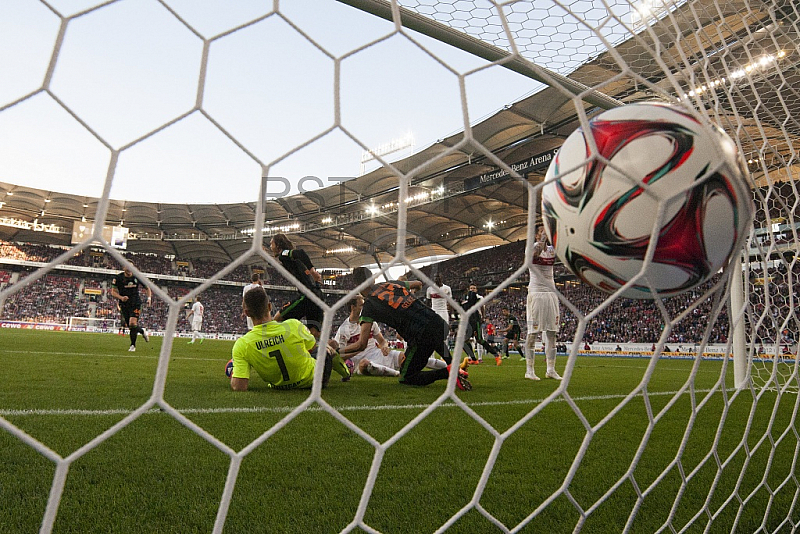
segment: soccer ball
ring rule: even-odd
[[[720,270],[737,251],[752,222],[753,206],[751,192],[745,181],[746,167],[730,137],[717,127],[699,121],[684,108],[656,103],[636,103],[605,111],[589,122],[589,133],[579,129],[568,137],[549,167],[542,192],[542,213],[545,230],[562,262],[577,276],[593,287],[612,293],[642,273],[621,295],[631,298],[653,298],[677,295],[703,283]],[[651,262],[644,264],[651,247],[653,254]]]
[[[233,361],[231,358],[227,363],[225,367],[225,373],[226,377],[230,378],[232,374],[233,370]]]

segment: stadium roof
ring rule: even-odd
[[[460,254],[479,248],[525,239],[527,217],[527,193],[524,184],[508,176],[488,176],[481,185],[479,177],[497,172],[499,168],[471,143],[454,149],[464,139],[463,132],[446,138],[394,165],[404,174],[420,166],[408,194],[412,199],[407,222],[408,256],[412,259],[429,256]],[[319,268],[343,268],[390,259],[396,242],[398,181],[390,170],[383,168],[336,186],[266,202],[266,227],[284,227],[297,246],[306,250]],[[129,251],[173,255],[185,259],[204,258],[227,262],[248,251],[251,241],[245,232],[253,230],[257,203],[221,204],[160,204],[112,199],[106,219],[108,225],[128,227],[137,238],[128,240]],[[572,110],[560,111],[568,99],[551,88],[509,106],[472,128],[474,139],[510,165],[560,146],[563,137],[575,129],[571,121]],[[74,221],[94,221],[99,199],[0,183],[0,216],[29,223],[18,227],[0,223],[0,240],[69,245]],[[538,174],[543,176],[548,161],[541,162]],[[376,215],[364,211],[371,206],[378,208]],[[59,234],[45,231],[59,229]]]
[[[525,184],[502,173],[486,154],[460,132],[394,164],[399,172],[412,174],[406,236],[408,259],[463,253],[526,238],[528,194]],[[306,250],[318,268],[344,268],[392,259],[397,235],[397,179],[389,169],[381,169],[332,187],[266,202],[266,228],[289,233],[297,246]],[[250,250],[251,242],[247,232],[253,229],[257,203],[223,204],[165,204],[112,200],[108,209],[107,224],[127,226],[136,238],[128,241],[128,250],[190,259],[201,258],[227,262]],[[716,100],[710,90],[703,97],[714,116],[728,131],[739,131],[741,144],[764,156],[764,139],[773,140],[764,167],[779,173],[792,154],[798,152],[800,97],[791,101],[780,98],[781,87],[800,87],[797,53],[782,66],[761,75],[751,73],[750,82],[735,89],[733,101]],[[532,184],[542,180],[549,156],[577,126],[577,112],[571,99],[562,90],[548,88],[507,107],[472,127],[473,139],[509,165],[528,163],[527,178]],[[700,39],[674,39],[682,18],[677,15],[669,25],[651,27],[660,40],[661,59],[668,66],[685,65],[684,57],[698,57],[695,71],[674,69],[675,78],[689,89],[701,73],[724,73],[734,58],[746,65],[745,45],[753,51],[753,39],[764,38],[764,53],[775,53],[782,43],[771,40],[781,33],[752,36],[741,16],[742,2],[719,3],[712,11],[710,1],[706,26],[727,28],[725,32],[708,31]],[[69,245],[73,221],[94,220],[99,199],[34,189],[0,182],[0,240]],[[606,52],[574,71],[570,77],[624,102],[676,96],[650,53],[654,48],[651,34],[644,33],[615,47],[630,69],[623,73],[611,53]],[[763,24],[772,16],[766,11],[749,13]],[[769,111],[754,118],[756,106]],[[688,16],[686,32],[697,22]],[[714,53],[726,45],[725,58]],[[587,113],[601,111],[586,104]],[[792,134],[789,140],[782,128]]]

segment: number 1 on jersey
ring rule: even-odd
[[[274,350],[268,353],[269,356],[275,358],[281,372],[284,381],[289,383],[290,377],[286,365],[283,359],[283,356],[280,350]]]

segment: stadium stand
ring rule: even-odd
[[[61,272],[49,274],[24,288],[0,303],[0,317],[6,320],[66,324],[70,317],[86,317],[118,319],[119,313],[116,301],[107,295],[111,279],[121,268],[115,260],[101,251],[90,251],[76,256],[66,263],[73,266],[108,270],[106,277],[92,270]],[[290,284],[271,267],[252,266],[238,268],[225,277],[225,281],[236,283],[214,286],[202,293],[206,311],[203,329],[210,333],[244,333],[247,324],[241,317],[241,289],[250,278],[252,268],[260,268],[267,283],[285,288],[270,290],[275,305],[279,306],[291,300],[296,293]],[[208,277],[221,270],[225,265],[208,260],[180,261],[148,254],[125,254],[134,264],[174,299],[183,297]],[[65,248],[37,244],[0,242],[0,264],[9,259],[15,262],[0,272],[0,287],[19,281],[35,271],[35,267],[24,262],[49,262],[64,252]],[[168,311],[166,303],[154,298],[153,305],[143,310],[141,320],[146,327],[157,331],[165,329]],[[190,326],[184,315],[179,318],[178,331],[190,332]],[[160,278],[164,276],[192,277],[185,281]],[[340,311],[337,326],[345,315]]]
[[[116,302],[106,296],[112,273],[121,269],[106,253],[90,251],[74,257],[68,264],[111,270],[107,278],[90,271],[49,274],[7,299],[2,308],[2,317],[7,320],[65,323],[69,317],[80,316],[118,318]],[[486,294],[523,263],[525,243],[521,241],[435,263],[420,269],[430,277],[439,274],[452,286],[454,299],[461,299],[470,284],[476,283]],[[617,299],[587,324],[584,341],[588,343],[657,343],[662,333],[664,320],[654,302],[645,300]],[[227,274],[225,280],[236,285],[216,285],[203,293],[206,310],[204,330],[210,333],[243,333],[244,323],[240,316],[241,288],[249,279],[253,268],[261,269],[266,284],[283,288],[270,290],[277,307],[289,301],[294,294],[291,284],[270,266],[243,266]],[[203,280],[221,270],[225,265],[207,260],[180,261],[149,255],[128,255],[134,263],[175,299],[182,297]],[[789,278],[800,275],[800,266],[796,266],[789,272],[779,267],[768,267],[769,285],[764,286],[762,277],[750,279],[750,292],[757,297],[752,303],[755,312],[760,314],[768,304],[786,310],[800,295],[791,292]],[[524,323],[528,276],[524,273],[484,307],[484,321],[501,331],[505,326],[501,310],[506,307]],[[558,264],[556,278],[560,292],[585,314],[602,304],[608,296],[582,284]],[[706,299],[681,321],[675,323],[667,339],[668,343],[691,344],[700,342],[706,325],[710,319],[711,301]],[[63,248],[44,245],[0,243],[0,263],[7,259],[32,262],[50,261],[63,252]],[[767,344],[780,340],[788,344],[799,337],[794,325],[782,326],[765,322],[758,325],[758,339]],[[663,300],[670,317],[675,317],[719,279],[715,277],[707,283],[685,294]],[[166,325],[167,305],[155,298],[152,306],[144,310],[141,321],[149,328],[162,331]],[[567,307],[562,306],[562,324],[558,336],[559,343],[573,340],[579,320]],[[727,313],[724,309],[712,328],[709,343],[724,343],[728,341]],[[12,265],[0,272],[0,287],[22,278],[34,270],[29,267]],[[350,274],[330,272],[325,275],[338,291],[354,287]],[[186,271],[193,278],[192,282],[160,279],[164,275],[185,276]],[[177,331],[190,331],[185,315],[180,318]],[[345,313],[340,309],[334,321],[335,328],[343,320]],[[331,295],[329,304],[335,302],[336,295]],[[395,338],[389,329],[386,337]],[[769,293],[762,295],[766,286]]]

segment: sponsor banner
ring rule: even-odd
[[[97,288],[84,288],[84,293],[88,295],[102,295],[102,290]]]
[[[652,356],[652,353],[644,352],[623,352],[595,351],[588,351],[580,350],[579,355],[595,357],[626,358],[648,358]],[[662,353],[659,359],[673,359],[690,360],[696,358],[696,355],[685,353]],[[722,354],[703,353],[703,359],[712,360],[722,360]]]
[[[204,333],[205,340],[211,339],[231,341],[234,341],[243,335],[241,334],[219,333]],[[176,338],[191,338],[191,333],[187,332],[176,332],[173,337]],[[164,337],[164,332],[156,332],[152,334],[153,335],[160,336]],[[147,334],[151,335],[149,330]]]
[[[0,321],[0,328],[52,331],[90,332],[103,333],[109,333],[119,335],[119,328],[99,327],[84,325],[70,326],[66,324],[38,323],[19,321]],[[224,333],[205,333],[205,339],[213,339],[230,341],[234,341],[243,335],[242,334]],[[148,335],[154,337],[164,337],[164,331],[148,330]],[[176,332],[173,337],[178,338],[190,338],[192,333],[186,332]]]
[[[28,329],[37,330],[62,331],[66,331],[70,328],[65,324],[39,323],[24,322],[12,321],[0,321],[0,328]]]
[[[509,167],[516,172],[523,176],[527,173],[547,167],[550,163],[560,147],[559,147],[532,156],[521,161],[510,164]],[[476,177],[469,178],[464,180],[464,190],[471,190],[507,179],[511,174],[504,169],[498,168],[496,170],[488,172]]]
[[[642,353],[653,354],[656,345],[653,343],[592,343],[588,350],[583,350],[580,352],[591,353],[597,352],[614,353],[618,353],[622,352],[631,353]],[[683,354],[690,355],[696,355],[699,348],[699,344],[687,343],[679,343],[667,342],[663,349],[663,353]],[[703,349],[703,354],[714,354],[721,355],[725,353],[727,346],[724,344],[708,344]],[[585,346],[580,347],[585,349]]]

